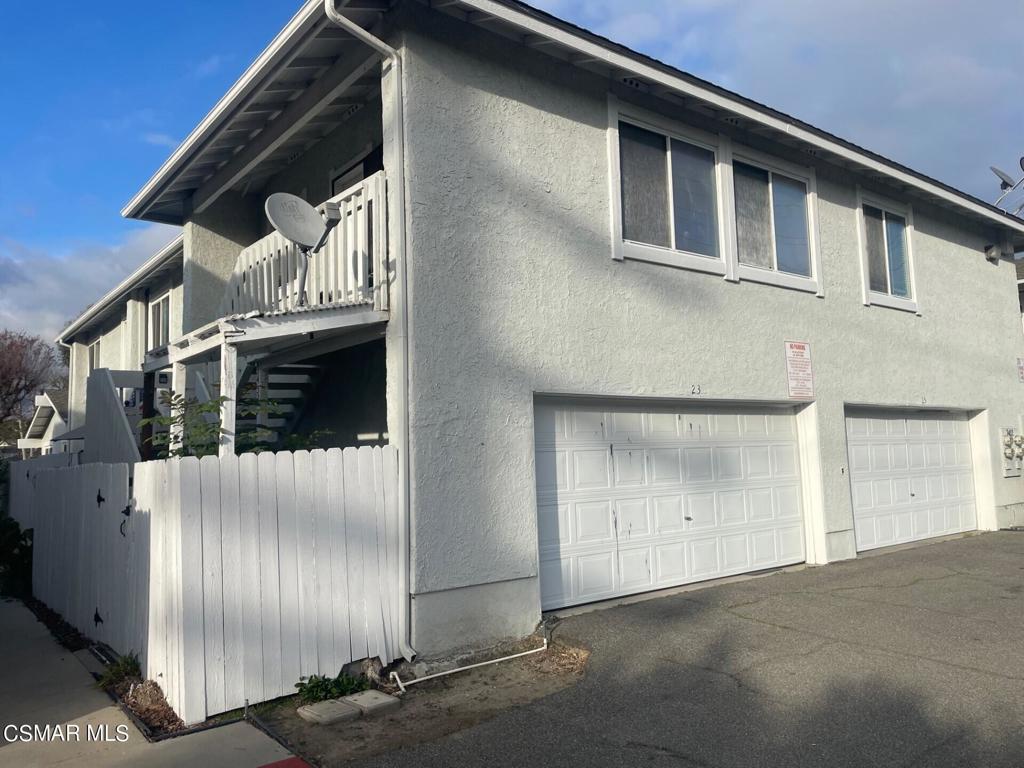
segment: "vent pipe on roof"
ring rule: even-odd
[[[382,72],[382,82],[387,73],[393,78],[391,122],[391,135],[395,148],[395,162],[387,178],[389,200],[394,200],[396,235],[395,239],[396,295],[390,304],[391,320],[396,326],[400,346],[398,374],[396,378],[396,398],[399,403],[400,423],[397,430],[389,430],[398,438],[400,502],[399,551],[399,649],[406,660],[411,660],[416,654],[410,643],[411,598],[410,593],[410,520],[411,498],[410,484],[409,393],[408,380],[409,370],[408,315],[407,309],[406,230],[405,137],[402,59],[398,51],[338,12],[334,0],[324,0],[325,14],[330,21],[382,55],[388,63],[391,72]]]

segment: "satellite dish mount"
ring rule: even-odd
[[[323,215],[301,197],[286,193],[273,193],[265,201],[265,212],[272,226],[286,239],[292,242],[302,253],[304,257],[300,263],[298,286],[298,302],[301,307],[306,304],[305,286],[309,259],[318,252],[326,243],[331,230],[341,221],[340,205],[331,202],[325,203]]]

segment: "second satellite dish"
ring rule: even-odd
[[[330,231],[340,222],[340,209],[337,203],[325,203],[325,215],[321,215],[314,207],[300,197],[287,193],[273,193],[265,201],[265,212],[271,224],[281,235],[295,244],[305,256],[300,265],[298,291],[298,303],[303,306],[306,302],[305,284],[308,267],[308,258],[318,252],[326,242]]]

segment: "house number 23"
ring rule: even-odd
[[[691,384],[691,395],[702,395],[702,388],[700,384]]]

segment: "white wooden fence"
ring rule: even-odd
[[[87,381],[85,436],[82,463],[128,463],[137,462],[141,459],[134,428],[128,418],[113,373],[123,377],[125,372],[112,372],[107,369],[98,369],[91,372]]]
[[[386,268],[385,181],[384,172],[379,172],[326,201],[339,203],[341,220],[331,232],[325,246],[310,259],[305,287],[309,306],[327,307],[373,302],[377,310],[387,309]],[[268,312],[292,310],[299,306],[299,269],[303,254],[279,233],[274,232],[241,251],[227,285],[218,312],[221,316],[246,313],[253,311]]]
[[[129,465],[94,464],[40,473],[33,500],[36,524],[33,576],[36,595],[83,632],[121,652],[138,651],[145,675],[159,682],[172,706],[189,725],[227,710],[293,693],[300,676],[337,673],[349,661],[378,657],[385,665],[397,658],[398,560],[397,454],[391,446],[165,460],[135,465],[131,509],[128,491]]]
[[[33,528],[32,512],[33,508],[32,499],[35,492],[37,479],[40,472],[47,469],[64,468],[78,464],[78,455],[71,453],[54,453],[28,459],[11,462],[10,467],[9,492],[9,513],[23,529]]]

